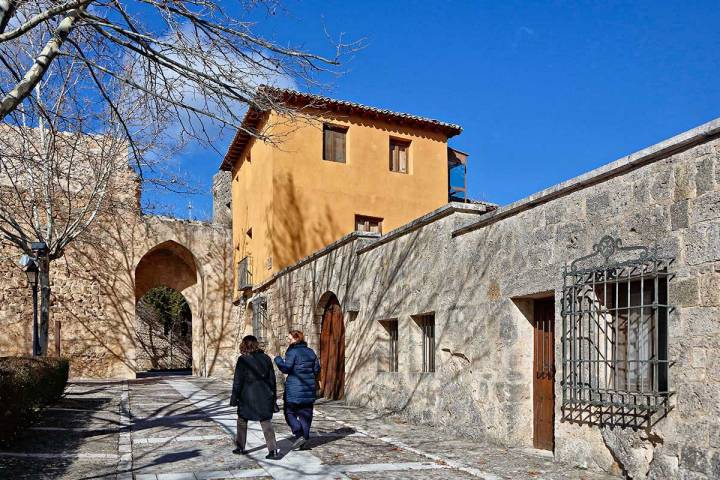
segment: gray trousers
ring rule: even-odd
[[[266,442],[269,451],[277,450],[277,446],[275,434],[271,421],[267,420],[268,421],[261,421],[260,423]],[[239,448],[244,450],[245,448],[247,437],[247,420],[238,417],[237,422],[237,434],[236,443]]]

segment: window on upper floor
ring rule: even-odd
[[[329,125],[327,124],[323,126],[323,160],[341,163],[346,163],[346,138],[347,128],[334,125]]]
[[[389,148],[389,165],[390,171],[400,173],[409,173],[409,152],[410,142],[408,141],[391,138]]]
[[[378,233],[382,234],[382,224],[383,220],[382,218],[372,217],[360,215],[355,215],[355,223],[356,225],[355,230],[358,231]]]

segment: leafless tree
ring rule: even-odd
[[[341,37],[333,46],[333,54],[327,57],[266,39],[254,33],[255,24],[244,19],[254,7],[275,8],[274,1],[237,1],[238,10],[230,14],[219,0],[0,0],[0,122],[0,236],[0,241],[9,242],[30,255],[32,242],[44,242],[48,248],[40,260],[41,305],[40,334],[41,354],[47,353],[50,262],[62,256],[68,246],[82,235],[87,235],[92,224],[101,216],[121,208],[137,208],[137,193],[116,189],[118,180],[133,175],[171,189],[184,189],[181,179],[167,170],[167,158],[189,141],[198,140],[213,148],[211,131],[237,129],[265,141],[274,141],[267,129],[255,131],[241,123],[247,107],[261,112],[272,109],[292,119],[302,107],[284,105],[274,90],[257,87],[264,84],[293,83],[319,84],[318,73],[334,69],[343,53],[356,50],[361,44],[343,44]],[[135,172],[127,168],[130,159]]]
[[[298,110],[284,106],[270,90],[256,89],[261,84],[272,84],[284,79],[318,84],[318,72],[334,69],[342,55],[360,48],[360,43],[343,44],[342,36],[334,42],[332,55],[324,56],[266,39],[254,33],[255,23],[245,19],[260,6],[270,10],[277,8],[273,0],[242,0],[233,3],[237,8],[230,14],[221,0],[0,0],[0,120],[4,119],[24,102],[31,99],[33,89],[60,58],[69,58],[79,62],[86,75],[86,96],[94,98],[115,111],[139,166],[141,162],[133,146],[138,133],[133,131],[132,120],[121,113],[111,86],[121,84],[133,91],[135,102],[144,105],[151,126],[170,121],[178,125],[181,139],[208,140],[207,123],[213,123],[223,128],[245,129],[241,122],[246,106],[265,112],[269,107],[287,114]],[[45,39],[32,50],[27,49],[27,36]],[[268,140],[267,133],[247,129],[248,134]],[[18,56],[18,45],[24,46],[24,55]]]
[[[50,299],[50,263],[62,256],[69,245],[82,235],[86,235],[92,225],[98,218],[117,214],[122,210],[139,210],[135,171],[128,164],[128,145],[113,109],[99,110],[82,107],[88,103],[80,98],[83,81],[82,72],[76,60],[64,59],[58,62],[57,72],[50,72],[33,89],[33,101],[20,105],[14,122],[0,125],[0,241],[9,242],[23,252],[36,258],[39,269],[40,303],[39,354],[46,354]],[[133,103],[128,101],[127,94],[118,89],[114,95],[126,114],[132,114]],[[44,243],[47,247],[39,251],[33,248],[33,243]],[[148,143],[142,148],[152,148]]]

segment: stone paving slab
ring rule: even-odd
[[[207,416],[203,418],[190,419],[174,419],[170,418],[157,419],[149,421],[135,422],[132,427],[132,437],[145,438],[157,436],[162,437],[181,435],[218,435],[227,433],[214,424]]]
[[[353,480],[406,480],[410,478],[414,480],[436,480],[440,479],[447,480],[475,480],[478,478],[471,475],[460,471],[449,469],[438,470],[414,471],[410,474],[406,471],[359,472],[348,473],[348,477]]]
[[[117,454],[118,437],[117,433],[95,435],[91,432],[73,431],[30,431],[17,442],[10,447],[4,448],[4,452],[28,452],[31,448],[33,452],[52,453],[68,453],[76,454],[80,453]]]
[[[313,448],[313,454],[319,458],[325,464],[333,465],[350,464],[377,463],[416,462],[424,462],[427,458],[372,438],[362,437],[341,438],[337,437],[310,438],[309,446]]]
[[[188,443],[182,442],[172,442],[159,445],[151,444],[133,444],[133,473],[193,472],[212,469],[217,470],[238,470],[259,468],[256,462],[245,456],[231,454],[234,445],[230,437],[223,439]]]
[[[13,448],[0,452],[0,479],[40,479],[83,480],[96,479],[139,480],[251,478],[270,479],[380,479],[395,480],[418,479],[483,479],[607,480],[615,477],[570,468],[554,461],[552,457],[522,450],[494,447],[458,438],[428,426],[407,424],[399,417],[381,414],[335,402],[320,402],[317,406],[309,450],[288,452],[291,436],[281,412],[274,417],[273,424],[284,455],[281,461],[266,461],[264,439],[256,422],[250,422],[249,455],[232,455],[235,411],[229,407],[230,382],[189,377],[159,377],[135,382],[104,384],[100,382],[72,384],[63,399],[48,411],[40,423],[25,433]]]
[[[31,480],[59,480],[85,480],[101,478],[115,478],[117,460],[103,460],[81,461],[70,458],[39,459],[33,458],[14,458],[0,457],[0,478],[4,479]]]

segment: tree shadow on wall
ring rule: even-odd
[[[273,260],[280,269],[296,264],[323,247],[337,240],[349,232],[344,231],[328,207],[318,215],[311,215],[302,207],[311,203],[312,198],[307,198],[308,193],[301,192],[296,186],[292,175],[288,173],[274,180],[275,198],[278,200],[273,207],[284,214],[275,217],[275,222],[271,223],[273,219],[272,211],[268,209],[265,216],[267,224],[271,226],[269,233],[273,251],[277,258]],[[285,344],[285,335],[288,331],[299,327],[296,316],[290,311],[272,312],[273,317],[281,316],[279,322],[274,321],[269,344],[270,352],[280,352]],[[314,303],[316,299],[313,294],[309,298],[302,298],[302,304]],[[288,286],[287,293],[291,293],[292,286]]]
[[[227,229],[200,223],[150,217],[138,217],[124,211],[125,215],[99,220],[88,235],[68,249],[60,267],[64,269],[63,276],[82,286],[84,297],[80,298],[71,292],[72,285],[64,285],[54,289],[56,301],[53,307],[54,318],[63,320],[63,355],[72,358],[75,369],[85,376],[107,376],[117,372],[117,365],[121,364],[131,371],[139,371],[134,352],[142,349],[142,343],[138,337],[135,311],[136,297],[135,268],[141,258],[157,245],[169,239],[187,247],[196,256],[199,267],[213,266],[210,273],[198,271],[200,302],[198,312],[193,312],[193,320],[199,324],[196,331],[200,334],[192,343],[202,375],[212,375],[220,360],[219,352],[223,348],[232,348],[238,335],[237,327],[230,317],[231,269],[230,233]],[[222,367],[232,370],[233,360],[222,360]]]
[[[308,305],[316,307],[323,293],[330,291],[336,293],[344,309],[357,308],[365,320],[354,326],[353,335],[366,340],[359,342],[348,338],[347,363],[353,366],[346,379],[346,384],[354,383],[353,370],[365,375],[376,371],[382,375],[384,370],[377,365],[378,349],[382,343],[379,332],[380,321],[393,319],[410,312],[414,314],[436,313],[436,372],[424,374],[418,370],[409,374],[386,373],[408,383],[399,391],[390,391],[379,381],[362,388],[368,391],[361,401],[366,404],[375,403],[373,399],[392,398],[392,403],[382,405],[390,410],[380,416],[408,413],[417,418],[423,417],[414,405],[416,396],[423,396],[418,405],[426,405],[431,392],[428,382],[440,380],[440,392],[448,385],[466,390],[461,396],[445,395],[434,397],[433,403],[442,403],[441,411],[453,411],[457,408],[473,409],[470,399],[500,406],[474,412],[481,424],[506,423],[509,431],[519,405],[505,402],[499,398],[512,382],[527,375],[504,358],[502,365],[489,361],[496,346],[483,343],[482,339],[495,338],[512,343],[518,336],[517,328],[503,310],[510,299],[487,302],[488,310],[482,319],[469,318],[464,309],[479,296],[486,297],[493,257],[514,240],[512,231],[495,230],[490,233],[491,243],[478,242],[478,255],[456,255],[457,241],[450,236],[451,225],[443,225],[443,221],[438,221],[358,256],[354,245],[350,251],[333,250],[307,267],[290,272],[279,280],[278,292],[286,299],[277,302],[280,309],[278,321],[283,322],[299,314],[306,323],[313,317],[314,328],[319,329],[317,313],[309,311]],[[298,285],[311,284],[298,299]],[[301,305],[302,312],[294,311],[292,304]],[[363,298],[358,298],[357,291],[363,291]],[[400,337],[401,345],[409,339]]]

